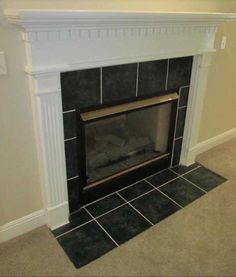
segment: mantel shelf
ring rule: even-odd
[[[190,23],[201,24],[216,24],[225,21],[236,21],[236,13],[212,13],[172,12],[130,11],[115,11],[111,10],[101,11],[73,10],[30,10],[28,9],[24,10],[20,9],[18,10],[5,10],[5,14],[12,23],[19,25],[28,30],[36,30],[48,28],[62,28],[68,27],[72,28],[79,27],[84,27],[88,28],[93,27],[101,27],[119,25],[126,26],[135,25],[172,24],[186,24]]]

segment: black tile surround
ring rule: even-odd
[[[69,194],[69,204],[71,213],[78,209],[78,204],[76,200],[77,190],[75,185],[73,194],[73,186],[78,180],[77,158],[76,154],[75,143],[77,139],[75,129],[76,122],[75,117],[75,108],[85,109],[104,104],[117,104],[121,101],[134,99],[136,97],[147,97],[164,94],[169,90],[178,91],[180,96],[174,144],[172,165],[179,164],[187,105],[190,81],[192,62],[192,57],[185,57],[170,59],[121,65],[66,72],[61,74],[62,101],[63,105],[64,132],[66,156],[66,163]]]
[[[72,216],[70,223],[53,231],[54,235],[70,259],[77,268],[83,266],[96,259],[140,233],[191,203],[226,181],[226,179],[197,163],[189,167],[177,166],[157,173],[152,176],[140,181],[86,206]]]

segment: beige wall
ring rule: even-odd
[[[19,45],[18,38],[19,34],[15,28],[7,23],[2,14],[2,10],[8,8],[53,8],[84,9],[151,10],[160,11],[197,11],[220,12],[236,12],[236,0],[230,0],[117,0],[14,0],[0,0],[0,51],[6,51],[9,74],[5,76],[0,76],[0,93],[1,97],[0,106],[0,155],[1,159],[0,170],[0,225],[21,217],[42,208],[42,203],[36,151],[32,122],[32,115],[26,77],[23,71],[24,57],[24,52],[22,44]],[[222,34],[227,35],[228,39],[226,50],[219,50],[214,56],[210,73],[203,113],[199,141],[200,142],[226,131],[236,127],[236,80],[235,76],[236,48],[236,23],[230,23],[221,27],[217,36],[216,48]]]

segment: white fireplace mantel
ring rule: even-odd
[[[207,75],[212,53],[216,51],[214,47],[215,34],[220,23],[225,21],[236,20],[236,14],[208,13],[139,12],[133,11],[88,11],[66,10],[5,10],[5,14],[11,23],[16,24],[21,30],[26,53],[25,71],[29,78],[29,86],[31,94],[40,169],[45,212],[48,226],[53,229],[68,222],[68,214],[69,216],[65,160],[62,110],[60,76],[60,72],[96,67],[185,56],[194,56],[188,109],[181,156],[181,163],[186,165],[194,162],[196,154],[193,147],[196,146],[202,106],[206,85]]]

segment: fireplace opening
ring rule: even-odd
[[[132,102],[82,113],[78,113],[78,120],[77,131],[78,135],[81,139],[78,145],[79,157],[79,176],[81,176],[83,203],[89,202],[130,183],[139,178],[147,176],[162,168],[163,164],[166,167],[170,165],[173,141],[173,134],[178,96],[178,93],[171,93],[167,95],[138,100]]]

